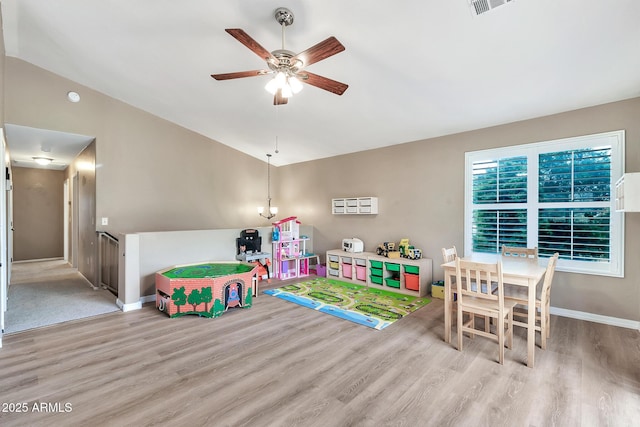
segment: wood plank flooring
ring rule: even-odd
[[[640,417],[640,335],[638,331],[552,316],[552,335],[546,351],[536,348],[536,368],[526,368],[526,333],[517,327],[513,350],[506,350],[504,366],[498,365],[496,344],[483,338],[466,339],[463,353],[443,341],[444,332],[443,303],[438,299],[380,332],[261,294],[250,309],[234,309],[215,319],[192,317],[170,319],[149,304],[137,311],[113,313],[5,336],[0,354],[0,426],[184,426],[589,426],[636,426]],[[25,403],[26,412],[15,413],[15,405]]]

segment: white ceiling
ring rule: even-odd
[[[11,124],[5,124],[4,130],[7,142],[10,146],[10,155],[12,166],[58,170],[63,170],[93,141],[93,137],[43,129],[39,129]],[[32,157],[42,157],[54,159],[49,165],[42,166],[35,163]]]
[[[271,160],[276,166],[375,148],[507,123],[640,96],[640,1],[516,0],[477,17],[472,14],[468,0],[341,1],[265,0],[211,1],[123,0],[2,0],[6,53],[36,65],[204,135],[264,161],[266,152],[273,152],[277,135],[279,152]],[[309,66],[309,71],[350,85],[342,97],[308,85],[285,106],[274,107],[271,96],[263,88],[269,76],[215,82],[210,74],[266,68],[262,60],[223,30],[227,28],[241,28],[269,51],[281,48],[281,30],[272,13],[282,5],[292,10],[296,20],[286,31],[286,48],[297,53],[333,35],[347,48],[344,52]]]

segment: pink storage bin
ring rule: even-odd
[[[366,268],[367,267],[363,266],[356,265],[356,278],[357,280],[366,281]]]
[[[342,268],[343,276],[343,277],[348,278],[352,278],[352,265],[350,264],[343,264]]]

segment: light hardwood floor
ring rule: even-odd
[[[513,350],[506,350],[504,366],[498,364],[495,342],[480,338],[466,339],[463,353],[443,341],[443,301],[437,300],[380,332],[262,294],[250,309],[235,309],[216,319],[192,317],[170,319],[149,304],[137,311],[110,314],[5,336],[0,355],[0,426],[184,426],[479,426],[636,426],[640,419],[640,335],[638,331],[552,316],[552,334],[546,351],[537,348],[535,369],[526,368],[525,331],[517,327]],[[25,403],[27,413],[6,412],[9,404]],[[33,412],[42,402],[55,412]]]

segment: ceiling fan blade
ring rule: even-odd
[[[282,90],[280,89],[278,89],[275,94],[274,97],[274,105],[283,105],[288,103],[288,98],[282,96]]]
[[[310,73],[305,71],[299,75],[302,81],[306,83],[328,91],[338,95],[342,95],[347,89],[349,85],[324,77],[316,74]]]
[[[261,58],[266,61],[271,60],[276,61],[275,57],[250,36],[242,29],[226,29],[224,30],[256,54]]]
[[[345,50],[345,48],[336,38],[332,36],[302,52],[296,55],[292,60],[298,59],[302,61],[304,67],[322,60],[341,52]]]
[[[232,79],[249,77],[263,75],[270,73],[270,71],[262,70],[250,70],[252,71],[235,72],[229,73],[213,74],[210,76],[217,80],[227,80]]]

